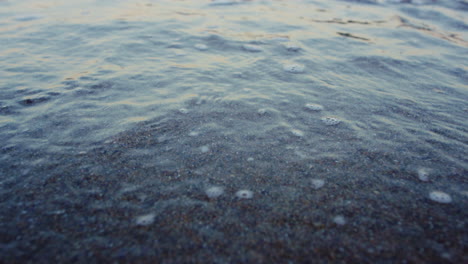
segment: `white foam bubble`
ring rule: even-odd
[[[336,117],[329,116],[321,118],[322,121],[325,125],[330,126],[336,125],[342,122],[341,121],[341,120]]]
[[[150,225],[153,223],[154,223],[155,217],[156,215],[153,213],[148,213],[150,214],[143,215],[136,217],[135,221],[137,225],[145,226]]]
[[[419,180],[425,182],[429,181],[429,170],[425,168],[420,168],[417,170],[418,178]]]
[[[452,199],[450,195],[444,192],[440,191],[433,191],[429,194],[429,198],[434,201],[440,203],[451,203],[452,201]]]
[[[235,196],[241,199],[249,199],[253,198],[253,192],[249,190],[240,190],[238,191],[237,191],[235,195],[237,195]]]
[[[303,73],[305,69],[305,66],[298,64],[287,64],[283,66],[283,70],[287,72],[294,73]]]
[[[248,158],[247,159],[248,162],[253,162],[254,160],[254,158],[252,157],[250,157]]]
[[[312,179],[311,182],[312,188],[317,189],[315,190],[322,188],[324,186],[325,182],[323,179]]]
[[[189,136],[194,137],[198,136],[199,134],[199,132],[193,131],[192,130],[189,134]]]
[[[202,153],[206,153],[210,150],[208,146],[202,146],[201,145],[200,150]]]
[[[184,114],[190,113],[189,112],[189,110],[185,108],[180,108],[179,111],[179,113]]]
[[[261,52],[262,50],[263,49],[259,46],[250,44],[245,44],[241,47],[245,50],[251,52]]]
[[[267,110],[263,108],[261,110],[260,108],[257,112],[258,114],[263,115],[267,113]]]
[[[300,130],[296,129],[292,129],[291,132],[294,136],[301,137],[305,136],[304,135],[304,132]]]
[[[305,107],[307,110],[314,111],[320,111],[324,110],[324,107],[323,106],[318,104],[313,104],[309,103],[305,105]]]
[[[198,44],[194,45],[195,48],[199,50],[203,51],[208,49],[208,46],[204,44]]]
[[[338,215],[334,217],[333,220],[334,223],[341,226],[346,224],[346,220],[344,216],[340,215]]]
[[[210,198],[216,198],[220,196],[224,193],[224,188],[222,187],[217,186],[213,186],[205,190],[206,195]]]

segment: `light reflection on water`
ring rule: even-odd
[[[400,262],[463,262],[468,162],[466,30],[466,4],[459,1],[371,1],[253,1],[225,1],[222,5],[212,1],[5,1],[0,1],[0,181],[1,209],[0,242],[8,247],[0,252],[10,260],[47,261],[59,255],[68,260],[153,260],[158,256],[170,262],[305,262],[313,256],[322,261],[379,262],[385,254]],[[48,237],[52,241],[38,250],[31,249]],[[63,241],[74,241],[76,247]]]

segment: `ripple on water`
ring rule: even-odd
[[[251,52],[261,52],[262,50],[263,49],[259,46],[250,44],[245,44],[241,47],[245,50]]]
[[[300,50],[301,50],[301,48],[297,43],[291,42],[289,42],[284,45],[287,50],[289,51],[296,52]]]

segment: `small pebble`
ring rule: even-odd
[[[244,50],[252,52],[261,52],[262,50],[262,48],[260,46],[248,44],[244,44],[242,47]]]
[[[324,186],[325,182],[324,180],[320,179],[312,179],[311,182],[313,188],[317,190],[318,189],[322,188]]]
[[[283,66],[283,70],[287,72],[294,73],[303,73],[305,69],[306,68],[302,65],[296,64],[287,64]]]
[[[249,199],[253,198],[253,192],[249,190],[240,190],[238,191],[237,191],[235,195],[237,195],[235,196],[241,199]]]
[[[341,120],[335,117],[333,117],[327,116],[329,117],[325,117],[321,118],[322,122],[326,124],[324,125],[331,126],[336,125],[342,122],[341,121]]]
[[[154,222],[155,218],[156,215],[153,213],[149,213],[151,214],[142,215],[137,217],[135,222],[136,222],[137,225],[146,226],[150,225]]]
[[[210,198],[216,198],[220,196],[224,193],[224,188],[222,187],[214,186],[205,190],[206,195]]]
[[[433,201],[440,203],[445,203],[445,204],[453,202],[452,201],[452,199],[450,195],[446,193],[439,191],[433,191],[429,194],[429,198]]]
[[[305,107],[307,110],[314,111],[320,111],[324,110],[324,107],[322,105],[314,104],[306,104]]]

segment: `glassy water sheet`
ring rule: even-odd
[[[0,256],[3,262],[86,262],[235,263],[387,263],[467,263],[468,136],[467,1],[412,0],[312,1],[15,1],[4,0],[0,2]]]

